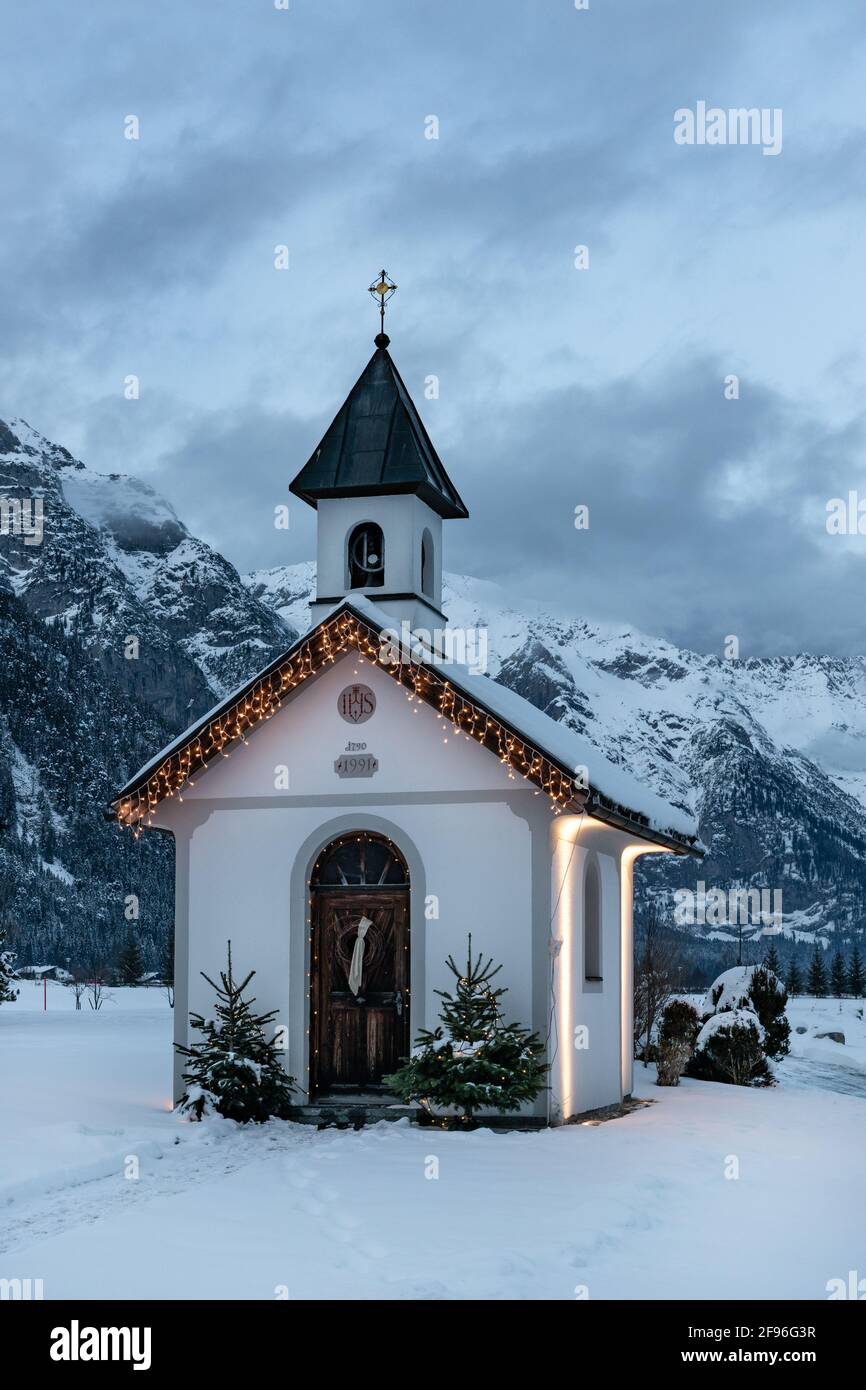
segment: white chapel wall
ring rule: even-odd
[[[589,817],[565,816],[557,818],[552,825],[552,935],[561,942],[554,972],[558,1046],[551,1077],[552,1107],[555,1117],[560,1119],[618,1102],[631,1086],[631,905],[624,900],[631,890],[630,863],[635,844],[626,835]],[[602,982],[585,979],[584,882],[590,856],[594,856],[600,874],[602,931]],[[622,958],[625,944],[630,959]]]

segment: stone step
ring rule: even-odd
[[[374,1096],[337,1097],[330,1095],[308,1104],[291,1107],[289,1117],[292,1121],[319,1127],[358,1128],[383,1121],[392,1122],[406,1118],[430,1127],[452,1128],[452,1121],[431,1119],[420,1107],[385,1101]],[[547,1122],[543,1117],[506,1115],[488,1116],[481,1115],[474,1126],[468,1128],[482,1127],[502,1131],[531,1131],[546,1128]]]
[[[374,1099],[369,1100],[329,1097],[316,1102],[292,1107],[288,1118],[298,1123],[315,1125],[319,1128],[333,1127],[344,1128],[358,1128],[383,1121],[393,1122],[404,1118],[415,1119],[418,1113],[418,1107],[384,1102]]]

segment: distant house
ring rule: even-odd
[[[72,975],[63,968],[55,965],[45,965],[37,966],[33,965],[16,968],[15,976],[22,979],[31,979],[39,982],[45,979],[66,983],[72,980]]]
[[[312,1100],[352,1092],[379,1103],[381,1078],[406,1054],[419,1028],[435,1026],[449,952],[461,962],[470,930],[475,948],[502,962],[509,1017],[537,1030],[548,1043],[552,1088],[537,1100],[536,1115],[552,1121],[621,1100],[632,1088],[632,869],[638,855],[694,851],[694,824],[575,734],[483,674],[453,660],[455,649],[476,652],[472,634],[454,633],[441,609],[443,524],[469,515],[437,454],[380,333],[375,352],[291,489],[318,512],[317,589],[309,629],[290,649],[165,748],[124,787],[112,805],[120,822],[137,833],[151,826],[171,832],[176,842],[176,1040],[188,1042],[188,1010],[208,1011],[213,997],[200,972],[217,977],[231,937],[236,972],[255,969],[257,1008],[275,1009],[289,1036],[286,1065]],[[364,941],[360,975],[355,946]]]

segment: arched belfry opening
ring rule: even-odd
[[[385,1090],[381,1081],[408,1053],[410,1034],[409,981],[409,871],[405,860],[395,844],[383,835],[360,831],[338,836],[319,853],[311,875],[310,1054],[310,1097]]]
[[[422,533],[421,544],[421,591],[424,598],[432,599],[434,594],[435,573],[434,568],[434,544],[430,530],[426,527]]]
[[[350,590],[384,586],[385,565],[384,552],[384,537],[381,527],[372,522],[365,522],[353,528],[349,535],[347,549],[348,586]]]

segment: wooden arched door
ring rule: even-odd
[[[408,1054],[410,1033],[409,984],[409,878],[406,863],[392,842],[380,836],[358,832],[335,839],[319,856],[311,880],[312,931],[310,1095],[382,1089],[382,1078]],[[356,950],[360,934],[363,946]]]

